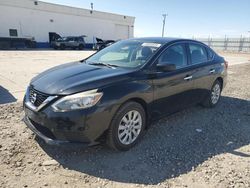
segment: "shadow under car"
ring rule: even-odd
[[[111,150],[104,146],[97,146],[86,148],[79,146],[68,146],[54,147],[44,144],[39,138],[38,140],[40,145],[47,154],[59,162],[65,168],[85,173],[96,177],[103,178],[118,182],[145,184],[157,184],[166,180],[188,172],[211,157],[223,153],[230,153],[244,157],[250,157],[250,155],[235,150],[250,143],[250,129],[249,125],[250,119],[250,106],[249,101],[236,98],[222,96],[221,101],[214,109],[206,109],[199,106],[195,106],[167,117],[153,124],[147,131],[143,139],[137,146],[126,152],[116,152]]]

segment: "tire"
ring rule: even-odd
[[[84,45],[82,44],[80,44],[78,48],[79,50],[83,50],[84,49]]]
[[[211,108],[215,107],[218,103],[220,99],[221,95],[222,87],[222,85],[220,81],[216,80],[213,84],[213,85],[210,91],[209,90],[209,94],[206,97],[202,102],[202,106],[209,108]]]
[[[60,49],[63,50],[65,49],[65,45],[61,44],[63,45],[60,45]]]
[[[138,143],[139,139],[140,140],[144,133],[146,124],[146,116],[144,108],[138,103],[134,102],[128,102],[121,106],[121,107],[114,116],[107,134],[107,143],[109,147],[115,150],[125,151],[128,150]]]

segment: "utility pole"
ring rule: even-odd
[[[162,14],[163,18],[163,22],[162,33],[162,37],[164,37],[165,24],[166,18],[168,15],[166,14]]]
[[[93,12],[93,3],[91,3],[91,9]]]
[[[248,31],[249,35],[249,39],[248,44],[249,52],[250,50],[250,31]]]
[[[93,3],[89,4],[91,5],[91,9],[90,12],[92,15],[93,11]]]

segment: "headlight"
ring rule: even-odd
[[[102,92],[97,92],[97,89],[93,90],[92,90],[84,92],[71,95],[67,96],[64,97],[55,102],[52,106],[53,110],[57,112],[62,112],[74,110],[81,109],[89,108],[95,105],[101,98],[103,94]]]

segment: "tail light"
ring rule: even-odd
[[[224,61],[225,68],[227,69],[228,67],[228,62],[226,61]]]

